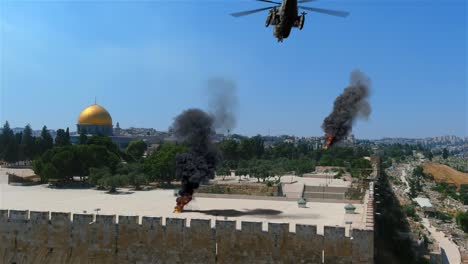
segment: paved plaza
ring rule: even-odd
[[[307,203],[307,208],[298,208],[297,202],[285,201],[276,201],[241,199],[195,198],[186,208],[185,213],[177,214],[172,213],[175,203],[174,190],[168,190],[132,191],[127,189],[121,189],[121,194],[110,194],[106,192],[93,189],[55,189],[49,188],[45,185],[27,186],[11,186],[7,184],[6,170],[0,167],[0,209],[8,209],[38,211],[52,211],[78,213],[96,213],[98,208],[100,214],[134,215],[143,216],[151,216],[206,219],[221,219],[264,222],[264,230],[268,222],[317,225],[318,233],[323,233],[323,226],[345,226],[348,230],[350,220],[353,228],[361,228],[364,222],[363,205],[356,205],[356,214],[345,214],[344,203],[325,203],[311,202]],[[241,221],[237,221],[238,229]],[[291,225],[292,232],[295,226]]]

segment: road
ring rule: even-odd
[[[409,193],[410,189],[409,184],[407,180],[407,170],[406,166],[401,170],[401,174],[400,176],[401,180],[405,185],[406,187],[404,191],[405,194]]]
[[[422,224],[429,230],[433,239],[438,242],[439,245],[441,249],[443,256],[442,255],[443,264],[457,264],[461,263],[461,256],[458,247],[454,242],[449,240],[445,235],[443,232],[438,231],[432,226],[427,218],[423,218]]]

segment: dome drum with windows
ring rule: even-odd
[[[83,110],[80,114],[78,118],[77,131],[80,133],[95,135],[112,136],[113,130],[112,117],[106,109],[99,105],[93,104]]]

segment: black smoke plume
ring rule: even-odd
[[[209,105],[209,110],[210,114],[214,117],[214,128],[220,132],[229,132],[236,127],[236,114],[238,107],[237,87],[235,82],[233,81],[222,78],[213,78],[208,81],[207,86],[206,92],[208,93]]]
[[[192,196],[195,189],[197,189],[201,182],[214,178],[215,173],[215,169],[218,159],[217,151],[211,140],[215,132],[213,128],[214,121],[212,116],[201,110],[197,109],[189,109],[177,116],[172,126],[172,130],[179,141],[185,142],[189,148],[186,153],[180,154],[176,157],[176,177],[182,181],[182,187],[178,194],[181,196],[187,195]]]
[[[368,99],[370,92],[370,79],[357,69],[351,73],[350,82],[350,86],[344,89],[344,92],[335,99],[333,110],[331,114],[323,121],[322,128],[327,136],[327,147],[342,140],[351,132],[354,121],[359,117],[367,118],[370,115],[371,109]]]

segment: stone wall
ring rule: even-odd
[[[213,185],[203,185],[198,188],[196,193],[203,193],[226,194],[250,195],[258,196],[277,196],[278,192],[278,187],[274,186],[268,186],[264,184],[215,184]]]
[[[307,186],[306,184],[304,191],[303,196],[308,202],[310,198],[311,199],[333,199],[342,200],[346,199],[346,192],[351,188],[347,187],[343,187],[323,186]]]
[[[373,263],[373,230],[352,230],[352,239],[345,236],[345,229],[341,227],[324,227],[324,235],[318,235],[316,226],[296,225],[294,233],[290,232],[289,224],[281,224],[269,223],[267,231],[262,230],[262,223],[250,222],[241,222],[241,230],[236,230],[236,221],[216,221],[213,228],[210,220],[202,220],[192,219],[188,224],[185,219],[173,218],[166,218],[163,226],[163,219],[157,217],[115,216],[60,213],[17,211],[0,210],[0,264],[47,263],[56,264],[78,263],[241,263]]]

